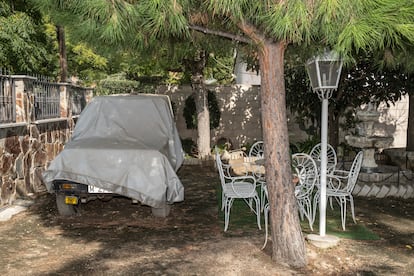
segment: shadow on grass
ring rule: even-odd
[[[377,240],[381,238],[373,232],[363,224],[359,223],[355,224],[352,219],[350,215],[346,217],[346,229],[344,230],[342,229],[341,216],[339,206],[332,210],[329,206],[326,211],[326,233],[340,238],[358,240]],[[301,226],[304,233],[319,233],[319,213],[317,213],[313,227],[313,232],[311,231],[309,226],[307,220],[301,221]]]
[[[326,233],[340,238],[358,240],[377,240],[381,238],[361,223],[355,224],[350,216],[347,217],[346,226],[346,231],[342,229],[340,210],[338,206],[333,210],[327,207],[326,214]],[[239,236],[259,230],[257,226],[256,215],[249,207],[246,202],[240,199],[234,200],[234,202],[230,212],[230,219],[228,231],[225,234],[225,236]],[[318,214],[313,225],[313,232],[310,228],[307,219],[301,221],[301,225],[302,231],[306,234],[315,233],[319,233],[319,219]],[[224,211],[219,210],[219,218],[224,228]],[[221,208],[221,191],[217,191],[217,196],[218,204]],[[261,212],[261,226],[264,231],[264,214]]]
[[[261,212],[260,217],[262,230],[258,229],[256,215],[250,208],[247,203],[242,199],[235,199],[231,208],[230,212],[230,216],[228,230],[224,234],[225,237],[236,237],[245,236],[249,234],[257,233],[264,234],[264,216]],[[216,195],[219,208],[218,217],[223,229],[224,229],[224,210],[221,210],[222,205],[221,198],[222,195],[221,186],[217,186]],[[254,207],[254,200],[252,203]]]

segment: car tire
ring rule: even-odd
[[[77,214],[79,210],[79,205],[69,205],[65,203],[65,195],[63,194],[56,194],[56,202],[57,208],[59,215],[64,216],[72,216]]]

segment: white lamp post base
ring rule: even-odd
[[[306,238],[307,240],[317,247],[322,248],[328,248],[336,246],[340,240],[339,238],[335,236],[329,235],[322,236],[314,234],[308,234]]]

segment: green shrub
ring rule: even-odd
[[[184,108],[183,113],[186,123],[187,129],[197,129],[197,120],[196,105],[194,95],[191,95],[186,99]],[[210,115],[210,129],[217,128],[219,125],[221,114],[218,104],[217,98],[215,92],[209,90],[207,95],[208,101],[208,107]]]
[[[137,93],[153,93],[156,91],[157,85],[156,83],[151,83],[128,79],[125,73],[115,74],[111,75],[106,78],[99,81],[95,89],[95,94],[98,95],[124,94]]]
[[[95,90],[96,95],[124,94],[127,93],[139,92],[140,88],[140,83],[136,81],[121,79],[111,79],[107,78],[99,81]]]
[[[190,156],[194,156],[196,151],[196,144],[192,139],[188,138],[181,140],[182,147],[186,155]]]
[[[320,139],[314,136],[309,136],[306,140],[295,143],[290,145],[290,149],[292,154],[297,153],[309,153],[316,144],[320,143]]]

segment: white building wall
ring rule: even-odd
[[[260,104],[260,87],[249,85],[234,85],[230,86],[207,86],[207,90],[215,90],[221,113],[220,123],[219,127],[211,131],[211,145],[213,145],[221,138],[229,138],[235,148],[239,148],[247,143],[251,144],[255,141],[262,140],[262,133]],[[158,93],[166,94],[170,96],[176,107],[176,124],[182,139],[190,138],[195,142],[197,138],[197,130],[190,130],[186,128],[185,118],[182,116],[186,98],[192,94],[191,86],[186,85],[177,87],[179,86],[160,87]]]
[[[236,84],[243,85],[260,85],[261,81],[260,74],[257,72],[249,70],[247,70],[247,64],[245,63],[237,62],[235,66]]]

